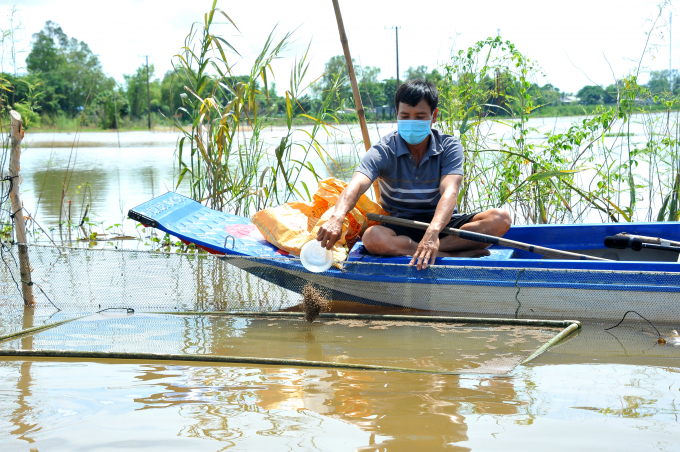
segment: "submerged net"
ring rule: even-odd
[[[654,332],[642,317],[655,322],[677,322],[680,305],[680,275],[672,273],[627,274],[619,272],[473,267],[436,266],[422,272],[404,265],[352,262],[344,264],[341,275],[354,275],[349,279],[309,273],[300,268],[283,270],[268,259],[126,250],[65,248],[29,245],[36,308],[24,309],[16,246],[3,249],[0,270],[0,336],[66,321],[63,325],[0,343],[5,353],[28,348],[36,352],[103,353],[164,353],[174,356],[253,357],[285,363],[289,360],[352,366],[380,366],[440,372],[471,372],[501,374],[508,371],[558,334],[568,323],[521,324],[525,319],[596,319],[599,331],[616,323],[629,309],[643,316],[631,316],[622,327]],[[514,324],[440,321],[418,322],[388,319],[385,314],[436,315],[513,319]],[[382,319],[330,318],[326,311],[380,314]],[[266,317],[282,311],[307,313],[305,317]],[[642,347],[653,346],[654,340],[643,336]]]
[[[29,249],[38,316],[69,313],[91,313],[108,308],[128,307],[149,312],[182,311],[208,312],[223,311],[250,311],[265,312],[302,309],[303,288],[311,284],[321,297],[330,300],[332,310],[338,310],[349,303],[351,311],[371,309],[394,313],[421,310],[457,315],[526,319],[592,319],[616,323],[630,309],[653,321],[680,321],[680,273],[643,272],[487,267],[434,266],[423,272],[405,265],[348,262],[341,267],[343,279],[324,273],[308,273],[300,267],[282,269],[271,263],[276,260],[204,254],[188,254],[122,250],[62,248],[32,245]],[[0,307],[4,317],[23,313],[16,246],[4,250],[0,267]],[[281,257],[280,261],[293,262],[291,258]]]
[[[456,373],[465,372],[496,374],[507,373],[565,328],[565,323],[505,324],[501,321],[486,323],[477,318],[472,324],[463,319],[442,321],[432,317],[391,317],[385,314],[432,314],[415,310],[395,299],[391,303],[355,295],[370,292],[367,281],[344,282],[342,288],[321,275],[284,273],[260,259],[142,251],[61,248],[32,245],[29,249],[36,306],[30,309],[23,307],[16,249],[3,249],[3,265],[0,269],[0,335],[7,338],[0,343],[0,355],[20,350],[58,356],[87,356],[142,357],[158,359],[158,354],[174,360],[213,360],[307,365],[313,364],[353,368],[372,368]],[[373,312],[381,316],[354,317],[323,313],[330,311]],[[384,274],[386,269],[366,267],[367,273]],[[432,294],[432,287],[425,284],[423,298]],[[24,335],[15,339],[6,336],[23,331]]]
[[[302,318],[289,318],[271,315],[186,315],[123,313],[99,313],[15,339],[0,342],[0,355],[16,350],[32,350],[40,356],[115,358],[149,358],[152,353],[154,359],[234,362],[288,365],[312,365],[321,363],[325,366],[353,369],[392,370],[425,372],[503,374],[509,372],[532,353],[560,332],[561,328],[545,326],[473,324],[461,322],[420,322],[396,320],[325,319],[310,324]]]

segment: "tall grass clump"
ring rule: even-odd
[[[546,106],[535,87],[541,70],[537,63],[527,58],[512,42],[494,36],[453,54],[441,68],[439,130],[459,136],[466,152],[464,184],[458,199],[461,211],[471,212],[500,207],[514,213],[515,223],[565,223],[589,221],[620,222],[645,221],[677,221],[680,217],[680,133],[679,98],[671,92],[652,93],[640,83],[641,64],[627,75],[614,80],[616,102],[591,107],[564,129],[538,130],[533,119]],[[178,183],[188,183],[192,197],[215,209],[246,215],[258,210],[295,199],[312,199],[306,180],[322,178],[308,157],[317,156],[325,166],[325,172],[347,180],[359,156],[330,155],[318,140],[335,136],[337,95],[346,81],[338,74],[322,93],[317,111],[305,111],[303,106],[309,87],[317,81],[308,82],[308,48],[292,65],[290,85],[286,88],[284,118],[270,116],[271,61],[283,56],[290,43],[291,33],[278,37],[271,31],[247,74],[236,75],[230,58],[241,58],[236,48],[213,30],[216,16],[238,31],[234,22],[214,4],[201,23],[194,25],[174,61],[173,85],[182,90],[182,105],[175,106],[171,120],[181,134],[177,147]],[[282,137],[277,143],[266,143],[263,130],[274,123],[284,125]],[[292,125],[297,118],[312,122],[311,127],[298,130]],[[650,33],[655,32],[664,4]]]
[[[306,83],[308,68],[308,49],[293,63],[290,85],[285,93],[285,134],[279,143],[267,144],[262,135],[264,130],[274,121],[268,116],[270,80],[273,76],[271,63],[287,50],[291,37],[289,32],[278,38],[272,30],[247,75],[235,75],[230,56],[240,57],[238,50],[222,37],[213,32],[216,17],[226,20],[227,25],[237,30],[237,26],[226,13],[216,8],[216,0],[202,23],[194,24],[180,52],[173,60],[174,70],[173,83],[182,89],[182,105],[176,106],[172,121],[181,134],[177,147],[177,160],[179,167],[177,186],[188,180],[192,197],[214,209],[246,215],[271,205],[277,205],[294,198],[311,198],[310,190],[300,177],[303,172],[310,172],[318,181],[320,177],[307,157],[314,152],[325,163],[329,157],[317,139],[319,132],[329,127],[329,121],[337,121],[330,109],[331,92],[326,93],[326,98],[317,112],[305,112],[298,100],[310,86]],[[299,131],[294,140],[294,117],[303,117],[312,121],[312,129]]]
[[[617,98],[614,105],[593,107],[589,115],[573,121],[567,130],[542,132],[531,126],[532,113],[543,106],[533,90],[540,68],[520,52],[511,42],[496,37],[484,40],[454,54],[442,68],[444,76],[439,85],[441,100],[438,127],[445,132],[458,135],[466,151],[464,186],[459,195],[460,210],[470,212],[493,208],[504,208],[513,212],[516,223],[555,223],[592,221],[596,218],[605,222],[658,221],[677,221],[680,217],[680,155],[678,149],[680,135],[679,98],[672,93],[653,94],[639,82],[641,64],[628,75],[616,80]],[[632,126],[644,133],[632,133]],[[664,10],[661,5],[657,21]],[[652,32],[658,26],[654,21]]]

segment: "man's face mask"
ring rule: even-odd
[[[418,144],[424,141],[430,133],[431,119],[425,120],[397,120],[399,135],[408,143],[412,145]]]

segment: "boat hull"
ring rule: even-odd
[[[296,258],[268,243],[253,224],[246,218],[209,209],[193,200],[174,193],[167,193],[130,210],[129,217],[222,256],[229,263],[263,279],[299,294],[306,283],[311,282],[323,288],[331,299],[420,309],[475,316],[497,316],[527,318],[590,319],[616,322],[632,309],[652,321],[680,321],[680,265],[677,252],[638,252],[630,250],[612,250],[603,247],[604,237],[626,232],[631,234],[680,241],[680,222],[513,226],[505,236],[509,239],[541,246],[604,257],[608,261],[543,259],[534,253],[491,246],[491,255],[480,259],[439,257],[433,266],[421,272],[408,265],[410,257],[385,258],[368,254],[360,244],[355,245],[341,266],[319,274],[307,272]]]
[[[643,275],[638,272],[624,272],[614,281],[607,272],[588,271],[577,274],[560,270],[538,271],[524,268],[514,269],[513,279],[507,268],[491,268],[477,269],[448,267],[435,270],[452,274],[453,278],[430,277],[414,278],[369,277],[364,273],[343,272],[310,273],[289,263],[276,262],[269,265],[259,260],[229,258],[227,262],[270,282],[297,293],[309,282],[323,288],[328,297],[334,300],[426,310],[466,316],[611,321],[618,322],[627,311],[635,311],[654,322],[679,321],[677,314],[680,306],[680,288],[673,283],[680,280],[680,274],[649,272]],[[479,279],[470,279],[472,271]]]

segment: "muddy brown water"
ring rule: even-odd
[[[634,322],[606,333],[603,328],[610,325],[586,324],[582,330],[526,366],[519,366],[505,376],[467,374],[453,375],[280,366],[211,364],[161,361],[28,358],[0,358],[0,451],[146,450],[211,450],[428,451],[529,451],[560,450],[680,451],[680,347],[659,346],[650,327]],[[115,134],[84,133],[77,144],[74,134],[33,134],[22,157],[24,204],[46,228],[55,226],[59,218],[62,181],[67,168],[75,168],[67,196],[72,202],[72,216],[77,219],[87,203],[91,204],[92,219],[110,225],[122,223],[126,234],[135,234],[134,223],[123,220],[128,209],[175,187],[174,151],[177,134],[136,132],[121,135],[120,148]],[[271,333],[269,353],[284,353],[293,343],[283,339],[298,335],[308,358],[339,359],[350,350],[387,364],[399,350],[401,364],[412,362],[414,349],[422,366],[432,362],[426,359],[443,351],[457,357],[441,342],[441,333],[425,335],[408,334],[408,328],[377,329],[351,338],[330,338],[318,332],[281,335],[275,321],[236,325],[234,332],[259,329]],[[172,337],[137,337],[132,343],[141,348],[154,344],[172,348],[177,342],[194,351],[206,345],[207,328],[192,327]],[[24,337],[16,341],[16,347],[30,349],[58,338],[47,334]],[[27,327],[20,316],[11,318],[0,312],[0,331],[10,331],[17,326]],[[82,337],[77,331],[63,347],[93,346],[91,332]],[[334,310],[356,312],[358,306],[334,303]],[[657,325],[664,336],[680,326]],[[405,313],[372,306],[366,312]],[[228,344],[235,348],[240,336],[232,335]],[[84,198],[86,185],[92,187],[91,199]],[[475,342],[466,345],[467,354],[480,343]],[[272,146],[280,140],[272,133]],[[57,314],[48,321],[66,318]]]
[[[680,440],[679,410],[680,388],[680,347],[659,346],[649,329],[635,323],[606,332],[603,325],[591,324],[533,362],[502,376],[466,374],[451,375],[283,366],[210,364],[162,361],[46,358],[0,359],[0,441],[3,450],[175,450],[317,450],[321,451],[538,450],[676,450]],[[443,333],[429,326],[417,333],[414,325],[389,323],[361,324],[334,321],[286,327],[281,319],[231,319],[215,316],[171,316],[167,323],[158,322],[160,315],[100,315],[4,343],[3,347],[107,350],[127,344],[133,349],[218,353],[253,346],[272,355],[296,352],[306,358],[331,360],[360,351],[364,360],[392,356],[427,358],[443,348],[453,355],[456,333]],[[463,355],[512,341],[498,337],[499,332],[478,326],[466,334]]]

